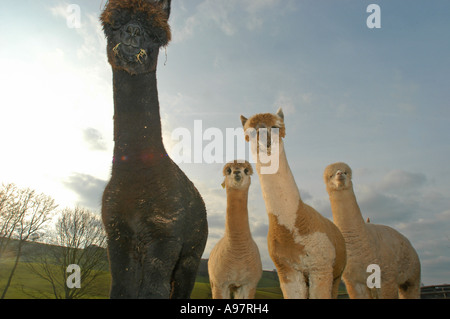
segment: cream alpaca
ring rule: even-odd
[[[212,295],[213,299],[230,299],[233,291],[235,299],[253,299],[255,295],[257,285],[262,275],[262,266],[258,248],[251,235],[248,218],[248,192],[253,172],[251,165],[248,162],[242,163],[234,162],[226,164],[223,170],[225,180],[222,186],[227,190],[227,205],[226,228],[224,237],[218,242],[211,252],[208,264],[208,268],[212,291]]]
[[[346,163],[337,163],[329,166],[325,169],[324,178],[328,193],[330,198],[334,221],[341,231],[346,241],[347,255],[347,266],[344,272],[343,276],[350,298],[356,298],[420,298],[420,262],[417,254],[407,238],[388,226],[365,223],[355,197],[353,189],[351,168]],[[369,289],[367,285],[367,278],[371,274],[367,272],[367,266],[377,264],[381,270],[381,288],[375,288]]]
[[[270,255],[277,268],[284,297],[292,299],[319,298],[336,298],[341,277],[346,261],[346,255],[344,239],[336,226],[330,221],[302,201],[299,191],[287,161],[282,138],[285,136],[284,116],[281,108],[276,115],[270,114],[259,114],[248,119],[241,116],[242,123],[247,134],[253,129],[267,128],[269,135],[268,140],[273,142],[252,148],[271,151],[276,144],[279,149],[279,161],[278,171],[274,174],[261,174],[261,168],[265,166],[258,158],[256,167],[260,180],[269,220],[268,246]],[[279,128],[279,134],[272,132],[272,128]],[[250,143],[260,143],[259,139]],[[245,136],[248,141],[249,136]]]

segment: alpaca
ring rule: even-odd
[[[324,179],[330,199],[334,222],[341,231],[345,239],[348,259],[347,264],[343,277],[350,298],[381,298],[385,299],[402,298],[408,299],[413,298],[420,298],[420,262],[416,252],[406,237],[388,226],[372,224],[369,219],[366,223],[363,218],[354,193],[352,181],[352,170],[346,163],[335,163],[325,168]],[[367,270],[369,265],[379,265],[381,272],[381,288],[369,288],[367,284],[368,275]]]
[[[226,226],[225,235],[216,245],[211,252],[208,264],[208,270],[210,278],[213,299],[229,299],[234,292],[234,299],[253,299],[255,295],[257,285],[262,275],[262,266],[258,248],[251,235],[248,218],[248,210],[247,206],[248,196],[248,192],[253,172],[251,165],[248,162],[242,163],[235,161],[225,165],[223,171],[225,178],[225,182],[221,185],[226,188],[227,196],[227,205]]]
[[[288,163],[282,139],[286,136],[283,111],[281,109],[275,114],[258,114],[248,119],[241,115],[241,119],[246,135],[246,140],[259,147],[252,146],[253,150],[258,149],[273,153],[278,146],[278,153],[276,159],[278,163],[278,171],[273,174],[262,174],[262,168],[266,165],[260,161],[260,154],[253,154],[257,160],[256,167],[259,176],[269,221],[268,245],[269,253],[278,271],[282,291],[285,298],[294,299],[323,299],[336,298],[340,281],[346,262],[345,242],[339,230],[332,222],[321,215],[313,208],[303,202]],[[267,145],[262,145],[260,140],[261,128],[266,128],[271,138],[267,137]],[[257,138],[250,138],[256,130]]]
[[[162,142],[161,125],[156,77],[157,61],[160,47],[167,45],[171,38],[169,22],[171,0],[109,0],[100,18],[107,38],[107,56],[113,72],[114,102],[114,156],[110,181],[104,191],[102,202],[102,217],[107,235],[108,254],[112,279],[110,298],[189,298],[194,285],[197,271],[206,242],[208,233],[205,204],[196,188],[175,163],[169,158]]]

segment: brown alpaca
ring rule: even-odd
[[[253,299],[255,295],[257,285],[262,275],[262,265],[258,248],[251,235],[248,218],[248,210],[247,205],[249,188],[253,171],[251,166],[248,162],[242,163],[234,162],[226,164],[223,170],[225,180],[222,186],[226,188],[227,194],[227,205],[226,228],[224,237],[218,242],[211,252],[208,264],[208,268],[212,291],[212,295],[213,299],[230,299],[233,292],[235,299]]]
[[[205,205],[195,186],[168,156],[162,141],[161,126],[156,74],[159,49],[169,43],[171,37],[169,20],[171,0],[109,0],[101,16],[101,20],[107,39],[107,54],[113,73],[114,101],[114,157],[111,178],[104,191],[102,205],[102,216],[108,240],[108,254],[112,279],[110,297],[115,298],[189,298],[194,285],[199,264],[207,239],[207,226]]]
[[[242,116],[241,120],[248,140],[255,135],[251,132],[257,131],[257,139],[252,139],[250,143],[257,143],[259,147],[252,147],[260,152],[266,150],[274,156],[278,154],[275,159],[278,163],[278,170],[273,174],[263,174],[261,169],[268,165],[261,162],[259,154],[253,154],[254,158],[258,158],[256,167],[260,180],[269,220],[268,246],[270,255],[277,268],[284,297],[292,299],[317,298],[336,298],[341,277],[346,261],[346,255],[344,239],[336,226],[330,221],[321,215],[313,208],[303,202],[288,163],[282,139],[285,135],[284,115],[281,109],[275,114],[259,114],[248,119]],[[259,133],[264,127],[269,134],[266,145],[260,145]]]
[[[352,170],[346,163],[335,163],[325,168],[324,179],[330,199],[334,221],[341,231],[346,242],[347,256],[347,265],[343,276],[350,298],[381,298],[385,299],[402,298],[420,298],[420,262],[417,254],[408,239],[395,230],[387,226],[374,224],[364,221],[353,190],[352,177]],[[381,272],[381,288],[369,288],[367,284],[368,274],[367,269],[369,265],[379,265]]]

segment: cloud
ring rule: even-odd
[[[179,42],[192,37],[199,26],[203,26],[211,23],[216,26],[227,36],[234,36],[243,28],[252,31],[261,29],[265,22],[265,17],[271,16],[284,13],[295,8],[295,1],[267,0],[205,0],[197,6],[194,14],[184,18],[184,26],[175,26],[176,29],[174,41]],[[186,8],[182,5],[182,12],[187,12]],[[279,5],[283,2],[283,6]]]
[[[392,170],[381,176],[381,180],[366,184],[354,184],[355,193],[364,218],[368,217],[375,223],[387,224],[391,226],[408,220],[413,220],[415,217],[420,216],[426,207],[431,204],[430,199],[436,198],[437,194],[428,192],[424,187],[427,185],[428,179],[426,175],[422,173],[415,173],[402,170]],[[370,171],[362,169],[358,171]]]
[[[420,188],[422,186],[427,182],[427,177],[422,173],[412,173],[401,170],[393,170],[384,176],[378,187],[383,190],[389,191],[408,190]]]
[[[84,141],[88,144],[89,148],[89,149],[97,151],[104,151],[108,149],[107,145],[101,133],[97,129],[93,128],[87,128],[83,130],[83,137]]]
[[[62,3],[50,8],[49,9],[53,16],[57,17],[61,17],[65,19],[67,19],[69,18],[71,14],[68,9],[70,4],[66,2]]]
[[[372,189],[367,189],[359,193],[358,202],[364,218],[370,218],[374,223],[389,224],[391,225],[403,221],[408,220],[415,215],[416,215],[418,207],[417,203],[409,198],[406,198],[390,194],[382,193]]]
[[[408,238],[418,253],[422,264],[422,281],[426,284],[442,284],[442,278],[449,278],[450,260],[448,254],[450,247],[450,202],[450,197],[434,189],[430,179],[426,174],[401,170],[392,170],[381,176],[379,181],[363,184],[354,184],[357,200],[364,218],[369,217],[374,224],[382,224],[392,227],[400,232]]]
[[[435,214],[430,206],[428,213],[429,217],[421,217],[411,221],[407,221],[403,223],[397,224],[395,228],[408,237],[417,251],[419,255],[422,267],[422,277],[425,284],[437,284],[450,283],[450,258],[448,254],[450,250],[450,211],[446,210]],[[442,278],[446,278],[444,282]]]
[[[267,238],[269,227],[268,223],[257,223],[257,224],[253,226],[252,232],[252,236],[255,238],[260,237]]]
[[[381,174],[374,168],[355,168],[353,181],[356,197],[364,219],[369,217],[372,223],[386,225],[395,229],[408,238],[418,254],[422,265],[422,282],[427,285],[435,284],[450,283],[450,279],[445,281],[441,278],[450,278],[450,260],[449,256],[450,244],[450,197],[436,189],[431,178],[426,174],[401,170],[394,170]],[[332,216],[328,195],[319,197],[315,193],[309,201],[325,217]]]
[[[79,173],[75,173],[62,181],[63,185],[77,194],[79,199],[79,204],[85,207],[93,210],[98,211],[101,205],[101,200],[103,192],[107,182],[90,175]]]

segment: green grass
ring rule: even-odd
[[[5,298],[10,299],[54,298],[51,285],[46,281],[31,272],[24,262],[20,262],[17,268]],[[261,299],[277,299],[282,298],[281,291],[279,287],[278,282],[270,278],[263,278],[260,283],[258,290],[257,288],[256,298]],[[95,293],[84,296],[87,299],[107,299],[109,294],[110,278],[109,272],[105,271],[99,271],[99,275],[93,284]],[[194,289],[191,296],[192,299],[211,299],[211,290],[208,278],[204,275],[198,275]],[[0,263],[0,291],[2,293],[11,269],[13,265],[13,260],[7,260]],[[269,286],[273,284],[277,286]]]
[[[50,283],[30,271],[25,262],[21,261],[19,263],[6,296],[7,299],[55,298]],[[256,295],[256,299],[281,299],[282,295],[277,274],[271,271],[264,271],[261,279],[258,285]],[[208,277],[207,260],[202,260],[200,264],[199,270],[195,285],[191,297],[193,299],[211,299],[211,290]],[[93,283],[93,286],[90,293],[83,297],[87,299],[105,299],[109,298],[109,291],[111,278],[110,277],[109,271],[97,270],[98,276]],[[5,286],[10,272],[13,265],[13,256],[9,258],[0,260],[0,296]],[[47,247],[43,244],[33,243],[27,244],[31,249],[24,253],[21,260],[27,260],[27,256],[33,251],[37,251],[38,246],[42,246],[44,252]],[[340,294],[346,294],[345,287],[342,283],[340,289]]]
[[[19,263],[12,280],[11,284],[4,299],[38,299],[55,298],[50,283],[31,272],[24,261]],[[93,285],[93,293],[87,295],[83,298],[90,299],[108,298],[110,281],[110,276],[109,272],[103,271],[98,271],[99,274]],[[2,293],[10,273],[13,263],[12,259],[0,262],[0,293]]]
[[[24,262],[20,262],[17,268],[10,287],[6,295],[6,299],[19,299],[48,298],[54,298],[51,285],[46,281],[31,273]],[[282,294],[278,281],[273,272],[265,271],[259,283],[256,294],[256,299],[282,299]],[[109,295],[110,279],[110,275],[108,271],[97,271],[100,273],[93,284],[93,293],[84,296],[85,299],[107,299]],[[208,277],[204,275],[198,275],[191,297],[193,299],[211,299],[211,290]],[[0,293],[2,292],[7,280],[13,261],[8,260],[0,262]],[[346,294],[345,286],[341,285],[340,294]]]

